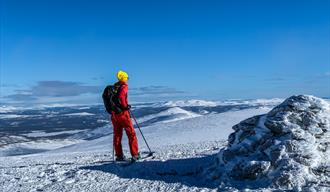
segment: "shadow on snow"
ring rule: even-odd
[[[157,160],[137,162],[133,164],[126,166],[122,166],[113,162],[101,164],[82,167],[80,169],[101,171],[107,173],[111,173],[116,175],[121,178],[131,179],[135,178],[154,181],[163,181],[167,183],[180,183],[184,185],[192,187],[214,188],[218,187],[212,182],[209,182],[200,175],[204,170],[204,168],[210,166],[214,161],[215,155],[203,156],[205,157],[182,159],[175,159],[164,161],[155,161]]]

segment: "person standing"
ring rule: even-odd
[[[137,161],[141,158],[138,147],[138,142],[135,130],[132,123],[129,111],[131,107],[128,103],[128,97],[127,99],[128,91],[128,80],[129,78],[127,73],[123,71],[118,71],[117,76],[118,82],[115,83],[114,87],[118,87],[117,98],[119,107],[121,110],[121,112],[117,113],[113,111],[111,113],[111,120],[113,125],[114,133],[113,141],[113,145],[115,149],[116,161],[124,161],[125,159],[122,149],[122,145],[121,142],[123,133],[123,129],[124,129],[128,138],[130,151],[132,157],[132,161]]]

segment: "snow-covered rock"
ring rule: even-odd
[[[220,186],[234,186],[237,188],[249,186],[252,188],[269,187],[279,189],[292,190],[325,191],[330,189],[330,104],[324,100],[311,96],[300,95],[290,97],[272,110],[268,114],[256,116],[243,121],[232,127],[235,131],[228,137],[228,145],[220,151],[213,166],[206,173],[208,178],[214,181],[219,182]]]

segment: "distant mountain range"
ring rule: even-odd
[[[109,116],[105,111],[103,105],[83,106],[73,106],[54,105],[50,106],[32,107],[27,108],[8,106],[0,106],[0,148],[11,144],[24,143],[31,141],[38,141],[57,140],[60,142],[66,139],[79,139],[88,140],[97,138],[112,133],[111,125],[109,121]],[[260,99],[256,100],[242,100],[212,101],[196,100],[174,101],[147,103],[135,103],[132,110],[142,127],[148,126],[153,124],[171,122],[206,115],[206,114],[219,113],[230,111],[269,106],[273,106],[281,102],[282,99]]]

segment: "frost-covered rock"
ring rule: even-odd
[[[252,188],[263,187],[271,187],[279,189],[298,190],[330,190],[330,106],[328,102],[312,96],[299,95],[290,97],[267,114],[253,117],[243,121],[233,127],[234,131],[229,137],[227,147],[221,150],[218,155],[216,163],[209,171],[210,179],[215,180],[226,185],[232,185],[236,186],[248,185]]]

